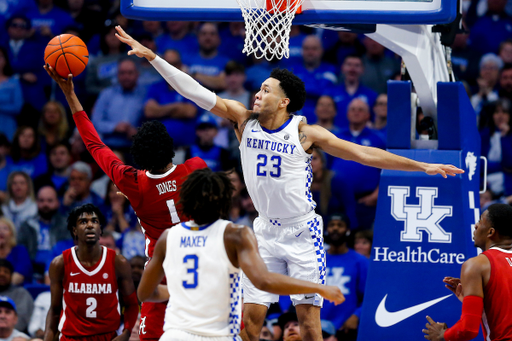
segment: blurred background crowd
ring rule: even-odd
[[[170,88],[147,61],[126,55],[127,47],[115,37],[115,25],[119,25],[139,41],[222,97],[237,100],[251,109],[255,94],[274,67],[289,68],[305,82],[307,93],[306,104],[299,114],[324,127],[339,137],[361,145],[386,148],[387,109],[386,81],[402,79],[400,58],[370,38],[353,33],[292,26],[290,38],[290,58],[270,61],[246,57],[242,52],[245,32],[243,23],[220,23],[132,21],[120,15],[119,1],[79,0],[0,0],[0,42],[0,295],[7,295],[15,301],[18,317],[15,328],[33,337],[42,335],[49,299],[47,270],[52,259],[74,243],[66,227],[67,211],[79,205],[91,203],[101,207],[108,220],[100,243],[117,250],[131,261],[137,283],[144,265],[144,240],[134,212],[125,198],[116,194],[116,188],[88,153],[77,131],[63,95],[43,69],[43,51],[49,40],[58,34],[71,33],[83,39],[89,49],[89,63],[85,71],[74,79],[76,92],[105,143],[126,163],[132,164],[129,152],[131,137],[145,120],[160,120],[173,138],[176,149],[175,164],[198,155],[214,170],[234,170],[229,174],[236,187],[230,220],[250,227],[257,213],[245,187],[240,168],[238,144],[230,123],[202,110]],[[482,144],[482,154],[488,158],[487,191],[481,195],[482,210],[494,202],[512,203],[512,133],[510,129],[512,90],[512,1],[502,0],[463,0],[465,34],[457,34],[452,49],[452,60],[456,79],[463,82],[477,115]],[[313,182],[311,188],[319,214],[325,217],[326,242],[329,246],[327,264],[327,283],[339,285],[348,301],[337,308],[327,303],[322,312],[324,337],[330,341],[355,339],[371,249],[373,223],[375,217],[380,170],[332,157],[316,149],[312,160]],[[290,299],[284,298],[271,309],[261,338],[272,340],[301,340]],[[433,138],[428,117],[417,121],[418,137]]]

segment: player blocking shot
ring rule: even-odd
[[[290,71],[283,69],[275,69],[269,78],[264,81],[255,97],[253,109],[249,110],[240,102],[221,98],[202,86],[191,77],[167,63],[153,52],[136,41],[118,26],[117,37],[132,48],[127,54],[146,58],[176,91],[204,109],[233,122],[236,134],[240,144],[242,167],[247,188],[259,215],[254,222],[254,230],[260,252],[269,270],[321,284],[325,283],[325,251],[323,245],[323,219],[314,212],[316,205],[309,190],[312,180],[311,161],[313,148],[319,148],[336,157],[383,169],[407,171],[421,171],[431,175],[454,176],[464,171],[452,165],[432,164],[417,161],[396,155],[380,149],[358,145],[338,138],[327,130],[317,125],[308,125],[302,117],[292,114],[303,107],[306,95],[304,83]],[[257,341],[269,306],[278,300],[278,295],[258,290],[250,280],[244,280],[244,329],[240,335],[246,340]],[[323,301],[319,295],[302,295],[290,296],[296,308],[303,341],[322,341],[320,311]]]
[[[194,171],[183,184],[180,202],[185,213],[193,219],[164,232],[157,243],[152,261],[148,264],[138,288],[138,296],[143,301],[162,301],[169,300],[165,317],[164,334],[160,340],[196,340],[213,338],[217,341],[239,339],[241,315],[241,270],[258,289],[268,291],[278,295],[303,294],[320,295],[338,304],[345,300],[338,286],[327,286],[288,277],[277,273],[269,272],[259,253],[256,239],[250,227],[236,225],[220,217],[227,217],[231,203],[231,195],[234,188],[228,176],[222,172],[215,173],[208,169]],[[167,279],[167,286],[159,284],[164,275]]]
[[[66,250],[52,261],[49,271],[51,294],[51,304],[46,320],[45,341],[53,341],[59,331],[59,340],[127,341],[135,324],[139,308],[131,273],[130,263],[121,255],[117,255],[115,251],[100,245],[99,241],[105,221],[100,209],[91,204],[85,204],[72,210],[68,218],[68,228],[76,242],[76,246]],[[122,334],[118,336],[117,331],[121,325],[121,301],[124,306],[124,326]]]
[[[178,204],[181,184],[192,171],[206,167],[206,163],[201,158],[195,157],[188,160],[183,164],[177,165],[173,164],[174,151],[173,146],[173,140],[162,123],[155,121],[146,122],[139,128],[134,136],[130,152],[135,162],[142,169],[137,169],[122,162],[101,140],[95,128],[85,112],[75,93],[71,74],[66,80],[59,76],[51,66],[45,66],[46,71],[61,88],[72,111],[74,120],[86,147],[97,163],[123,194],[127,197],[137,216],[146,240],[146,247],[145,254],[150,262],[156,242],[164,230],[182,221],[187,221],[188,217],[184,216]],[[146,341],[159,339],[163,332],[163,317],[166,307],[165,303],[157,303],[147,302],[142,305],[139,335],[141,340]]]

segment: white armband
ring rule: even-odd
[[[210,111],[216,104],[216,94],[201,85],[189,75],[171,65],[157,55],[155,59],[150,62],[153,66],[161,75],[179,94],[195,103],[200,107],[208,111]]]

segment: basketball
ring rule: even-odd
[[[45,63],[54,68],[59,75],[65,78],[70,74],[71,74],[75,77],[82,73],[87,65],[89,57],[87,48],[84,42],[79,38],[70,34],[63,34],[53,38],[46,46],[44,55]]]

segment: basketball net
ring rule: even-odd
[[[296,13],[300,13],[303,0],[236,0],[240,6],[245,23],[245,28],[246,34],[243,52],[249,55],[253,54],[258,59],[265,57],[269,61],[275,58],[281,59],[284,57],[289,58],[289,39],[292,22]]]

